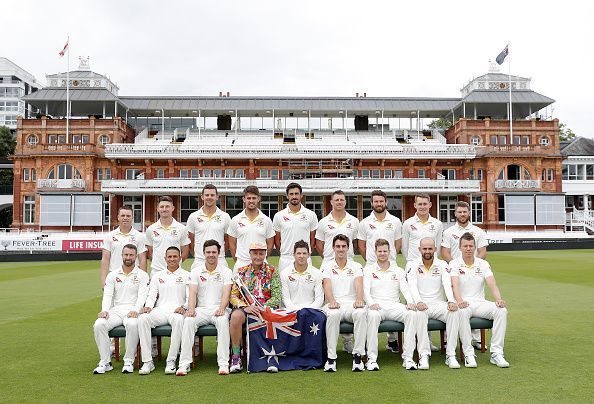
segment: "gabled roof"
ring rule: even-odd
[[[594,139],[587,138],[583,137],[576,137],[573,141],[565,146],[561,150],[561,154],[565,156],[594,156]]]
[[[73,101],[113,101],[118,100],[118,97],[113,94],[109,91],[105,89],[83,89],[77,88],[75,89],[70,89],[70,99]],[[44,88],[22,98],[27,102],[37,101],[66,101],[66,88]]]
[[[491,90],[474,90],[461,100],[462,102],[473,103],[505,103],[509,101],[509,91]],[[538,93],[531,90],[512,90],[512,103],[523,103],[546,104],[548,105],[555,102],[555,100]]]

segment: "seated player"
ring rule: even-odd
[[[278,273],[275,268],[265,262],[267,251],[267,244],[257,242],[251,244],[249,248],[251,263],[245,266],[239,267],[236,274],[237,277],[257,301],[261,305],[265,305],[272,308],[277,308],[281,301],[281,287]],[[241,359],[241,346],[243,326],[246,321],[246,314],[258,315],[259,311],[258,305],[254,302],[247,301],[240,291],[238,286],[235,283],[232,287],[230,301],[233,308],[230,319],[230,334],[232,350],[230,373],[235,373],[239,372],[243,369]],[[270,372],[278,371],[279,370],[271,366]]]
[[[179,248],[172,246],[167,249],[165,254],[166,270],[157,272],[151,279],[148,296],[142,314],[139,318],[139,333],[141,348],[141,356],[143,364],[138,374],[145,375],[151,373],[155,368],[152,358],[151,349],[151,329],[163,325],[169,324],[172,328],[170,346],[166,362],[165,374],[176,374],[175,362],[180,348],[183,325],[189,278],[189,273],[180,267],[181,253]]]
[[[460,239],[460,248],[462,256],[454,260],[450,263],[453,291],[460,308],[462,341],[465,358],[465,365],[472,368],[477,366],[472,345],[470,343],[470,325],[469,321],[471,317],[479,317],[493,320],[493,325],[490,349],[491,355],[490,362],[501,368],[509,367],[509,363],[505,360],[503,349],[507,323],[507,314],[506,301],[502,299],[501,294],[490,266],[488,262],[475,256],[476,242],[472,234],[466,232]],[[484,285],[488,285],[495,302],[485,300]]]
[[[364,365],[360,356],[365,355],[365,342],[367,326],[367,322],[363,292],[363,270],[360,264],[348,258],[349,248],[349,238],[341,233],[333,237],[332,246],[335,257],[322,265],[323,282],[326,304],[323,309],[327,316],[326,327],[327,353],[328,358],[324,368],[324,372],[336,372],[336,363],[337,355],[336,350],[337,342],[340,331],[340,321],[354,322],[354,326],[353,371],[364,371]]]
[[[102,374],[113,369],[110,361],[111,357],[109,331],[114,328],[123,324],[126,330],[126,349],[122,373],[133,373],[134,363],[138,341],[138,326],[137,317],[147,298],[149,277],[146,272],[136,266],[137,248],[134,244],[126,244],[122,250],[122,266],[117,270],[112,271],[107,275],[103,292],[102,308],[94,325],[94,334],[100,356],[100,361],[93,374]]]
[[[230,309],[228,309],[230,295],[232,284],[232,271],[219,260],[221,245],[215,240],[204,241],[203,248],[203,254],[205,258],[205,262],[195,267],[190,274],[188,304],[183,327],[179,365],[176,375],[181,376],[186,375],[190,370],[195,333],[200,326],[208,324],[214,324],[217,330],[217,359],[219,368],[218,375],[229,375],[229,345],[230,341],[229,328],[229,317]]]
[[[288,266],[282,273],[280,277],[282,290],[282,298],[285,308],[289,310],[298,310],[304,308],[313,308],[317,309],[321,308],[324,302],[324,293],[322,283],[322,275],[319,269],[312,266],[309,262],[310,254],[308,242],[301,240],[294,243],[293,263]]]
[[[390,260],[390,243],[385,239],[380,238],[375,241],[374,255],[377,260],[364,268],[364,295],[367,306],[367,359],[366,368],[371,371],[380,370],[377,363],[378,351],[378,328],[381,320],[393,320],[403,322],[405,326],[402,357],[404,367],[408,369],[416,368],[413,357],[417,335],[427,335],[427,321],[421,313],[416,311],[416,306],[410,293],[404,270],[398,267],[396,263]],[[406,305],[399,302],[401,292],[406,301]],[[419,353],[422,347],[418,345]]]

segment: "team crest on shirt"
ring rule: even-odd
[[[300,220],[305,222],[306,220],[307,222],[307,216],[305,214],[301,214],[300,219]]]
[[[432,276],[440,276],[441,274],[440,269],[438,268],[433,268],[431,271]]]
[[[114,235],[112,238],[112,241],[117,242],[118,240]]]
[[[137,241],[135,236],[134,235],[130,235],[132,236],[129,236],[129,241],[135,243]]]
[[[171,231],[171,235],[176,237],[176,236],[180,235],[179,234],[177,229],[172,229]]]
[[[294,279],[293,277],[289,275],[288,277],[289,281],[294,282],[295,281],[295,277]]]
[[[391,279],[393,281],[398,281],[398,276],[396,274],[392,274]]]
[[[222,282],[222,278],[220,273],[218,272],[217,272],[213,274],[213,280],[216,282]]]
[[[115,278],[116,282],[116,283],[120,283],[123,281],[118,277]]]
[[[354,271],[350,268],[349,268],[346,273],[348,276],[352,276],[354,275]]]
[[[392,230],[393,228],[393,222],[392,224],[391,222],[387,224],[386,229],[387,230]]]
[[[206,282],[206,278],[201,275],[200,278],[200,279],[202,282]]]
[[[430,231],[434,231],[435,229],[435,225],[433,224],[431,224],[429,228]]]
[[[371,230],[375,230],[376,228],[373,224],[369,224]]]
[[[378,279],[379,281],[379,278],[376,273],[372,273],[372,277],[375,279]]]
[[[346,227],[347,229],[351,229],[352,228],[352,224],[353,223],[349,222]]]
[[[335,227],[329,224],[328,223],[328,227],[330,230],[334,230],[335,228]]]
[[[140,280],[139,279],[135,274],[134,277],[132,279],[132,283],[136,285],[139,284]]]
[[[159,278],[159,282],[160,284],[164,284],[166,282],[161,278]]]
[[[180,275],[180,277],[176,278],[176,284],[181,284],[183,283],[183,279]]]
[[[307,275],[306,273],[305,282],[308,283],[312,283],[314,281],[312,276],[309,272]]]
[[[475,271],[475,275],[482,275],[482,272],[480,267],[477,267]]]
[[[465,271],[463,269],[459,269],[459,274],[461,275],[465,275]]]
[[[451,271],[450,267],[447,267],[446,269],[447,273],[451,273]]]
[[[198,223],[202,223],[205,221],[199,217],[197,219]]]
[[[218,223],[221,223],[222,221],[221,217],[222,216],[218,215],[214,217],[214,221]]]
[[[264,227],[264,221],[261,219],[259,219],[257,225],[259,227]]]
[[[238,225],[238,227],[246,227],[244,226],[246,225],[241,222],[239,222]]]
[[[456,240],[459,240],[460,237],[457,235],[453,234],[452,237],[453,238]]]
[[[288,217],[283,215],[283,219],[285,222],[289,222],[290,220]]]
[[[337,273],[336,269],[332,269],[332,273],[336,275],[338,275],[338,271]]]

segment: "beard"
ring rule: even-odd
[[[127,267],[130,267],[134,265],[135,264],[135,260],[127,259],[129,260],[123,260],[123,264]]]
[[[428,261],[432,259],[433,259],[434,255],[434,253],[424,253],[422,254],[423,258],[424,259]]]
[[[376,207],[373,207],[374,212],[379,213],[383,213],[386,209],[386,207],[384,206],[380,206]]]
[[[457,218],[458,223],[463,224],[465,224],[469,222],[469,217],[465,217],[463,218]]]

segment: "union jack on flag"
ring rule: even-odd
[[[272,310],[268,307],[266,307],[261,310],[258,316],[252,316],[254,321],[249,326],[249,331],[254,331],[262,328],[266,328],[266,338],[271,339],[277,339],[277,330],[282,331],[293,336],[300,336],[302,332],[290,327],[297,322],[297,311],[287,311],[283,309]]]

